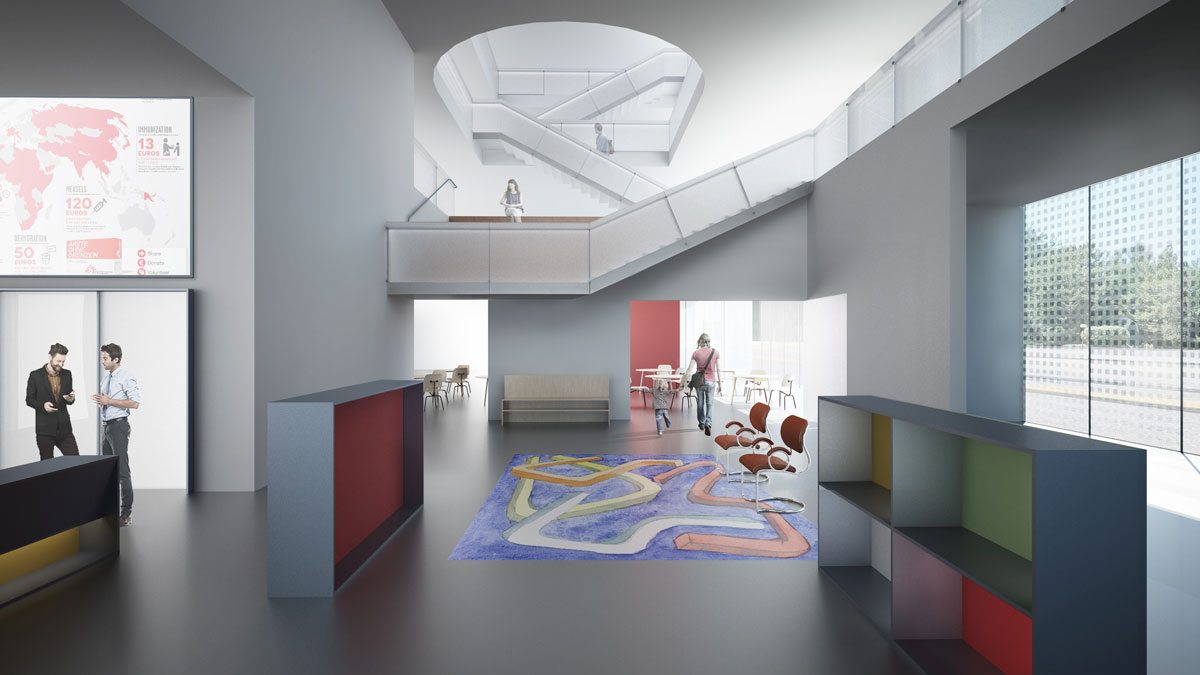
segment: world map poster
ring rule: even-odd
[[[80,98],[0,98],[0,276],[192,276],[192,99]]]

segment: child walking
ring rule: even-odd
[[[668,413],[673,396],[670,386],[670,380],[661,378],[655,380],[654,388],[652,393],[653,405],[655,412],[658,435],[662,436],[664,423],[667,428],[670,428],[671,422]]]

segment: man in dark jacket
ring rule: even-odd
[[[53,458],[54,447],[58,447],[63,455],[78,455],[79,451],[73,432],[69,413],[66,407],[76,402],[71,372],[63,367],[68,350],[63,344],[55,343],[50,347],[49,360],[44,366],[30,373],[27,385],[26,404],[35,410],[35,434],[41,460]]]

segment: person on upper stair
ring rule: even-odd
[[[594,126],[596,134],[596,148],[599,153],[610,155],[616,151],[612,140],[605,136],[603,132],[603,125],[597,122]]]

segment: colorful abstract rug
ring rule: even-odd
[[[738,497],[738,484],[727,482],[714,455],[524,455],[516,455],[452,553],[450,560],[619,559],[815,559],[817,552],[817,527],[801,514],[756,514],[753,503]]]

